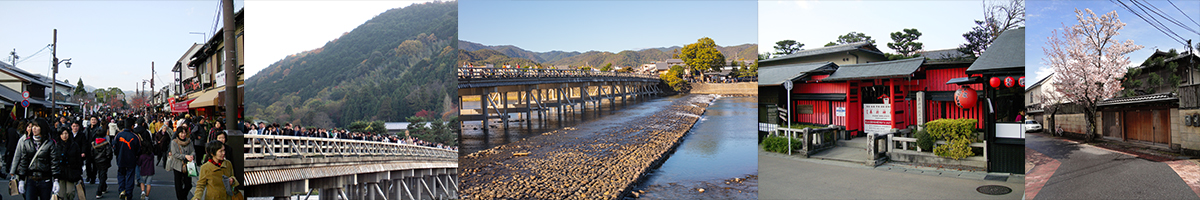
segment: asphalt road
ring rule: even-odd
[[[1178,175],[1167,164],[1145,160],[1140,158],[1087,145],[1074,143],[1046,137],[1038,134],[1027,134],[1026,146],[1062,163],[1037,194],[1036,199],[1200,199]]]
[[[155,166],[156,171],[151,181],[150,200],[162,200],[175,199],[174,183],[173,176],[171,172],[162,168],[162,166]],[[113,166],[108,171],[108,193],[104,194],[101,199],[118,199],[117,172],[117,167]],[[84,187],[87,193],[87,199],[95,199],[95,192],[98,188],[98,184],[85,184]],[[5,195],[7,192],[8,179],[0,180],[0,188],[4,188]],[[0,199],[24,199],[19,196],[0,195]],[[135,192],[139,190],[135,187]]]
[[[759,199],[1020,199],[1024,190],[1024,182],[1018,179],[1011,179],[1007,182],[966,179],[885,171],[855,164],[846,164],[842,162],[795,158],[759,153]],[[984,185],[999,185],[1011,188],[1013,192],[1003,195],[988,195],[977,192],[976,188]]]

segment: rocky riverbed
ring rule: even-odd
[[[461,192],[463,199],[613,199],[632,195],[632,187],[646,173],[664,160],[664,155],[670,153],[718,95],[688,95],[674,100],[651,112],[641,112],[637,109],[619,112],[612,118],[603,118],[573,127],[564,128],[504,145],[470,154],[460,158]]]

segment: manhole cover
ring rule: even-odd
[[[985,194],[994,195],[1002,195],[1007,194],[1012,192],[1012,189],[1008,187],[1004,186],[996,185],[985,185],[977,188],[976,190],[981,193]]]

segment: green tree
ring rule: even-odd
[[[914,56],[915,53],[923,49],[923,43],[915,41],[923,34],[914,28],[912,29],[904,29],[901,31],[891,33],[890,37],[894,42],[886,44],[888,47],[894,50],[901,55],[908,57]]]
[[[824,45],[824,47],[826,47],[838,45],[838,44],[834,42],[830,42]]]
[[[856,32],[852,31],[845,35],[838,36],[837,43],[838,44],[845,44],[865,41],[868,43],[874,44],[875,42],[871,37],[866,35],[863,33]]]
[[[372,121],[358,120],[360,121],[355,121],[351,123],[347,128],[347,130],[354,132],[370,133],[381,134],[386,133],[386,128],[383,121],[377,121],[379,120]]]
[[[77,85],[73,93],[74,93],[75,96],[80,97],[88,93],[87,92],[85,88],[84,90],[84,85],[82,81],[82,78],[81,78],[77,81]]]
[[[795,40],[783,40],[776,42],[775,50],[776,50],[775,55],[786,55],[791,54],[797,51],[801,50],[804,44],[796,42]]]
[[[770,53],[764,53],[762,54],[758,54],[758,60],[763,60],[770,59],[771,55]]]
[[[681,78],[683,73],[683,66],[673,65],[666,73],[660,74],[660,79],[661,79],[674,89],[681,92],[685,90],[685,89],[689,87],[688,83]]]
[[[967,40],[967,43],[961,44],[958,49],[961,53],[976,57],[982,54],[991,43],[991,40],[995,38],[991,35],[993,31],[986,21],[975,20],[976,26],[972,28],[972,30],[961,35]],[[995,21],[991,19],[987,19],[990,21]]]
[[[698,39],[696,43],[690,44],[682,48],[681,59],[692,69],[691,74],[698,74],[715,69],[719,69],[725,62],[725,57],[721,52],[716,49],[717,46],[711,38],[704,37],[699,39]]]
[[[604,72],[611,71],[613,70],[612,63],[607,63],[605,66],[600,69],[600,71],[606,71]]]
[[[757,77],[758,67],[758,62],[757,60],[748,66],[746,70],[743,70],[742,77]]]

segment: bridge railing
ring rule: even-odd
[[[244,159],[265,159],[291,157],[354,157],[377,156],[399,156],[434,159],[457,159],[459,152],[452,150],[415,145],[372,141],[310,137],[271,135],[244,135],[246,142],[244,146]]]
[[[458,70],[458,78],[461,80],[486,79],[501,79],[524,78],[565,78],[588,77],[610,77],[633,78],[659,79],[657,75],[648,74],[605,71],[582,70],[568,69],[543,69],[521,68],[498,68],[476,67],[460,67]]]

